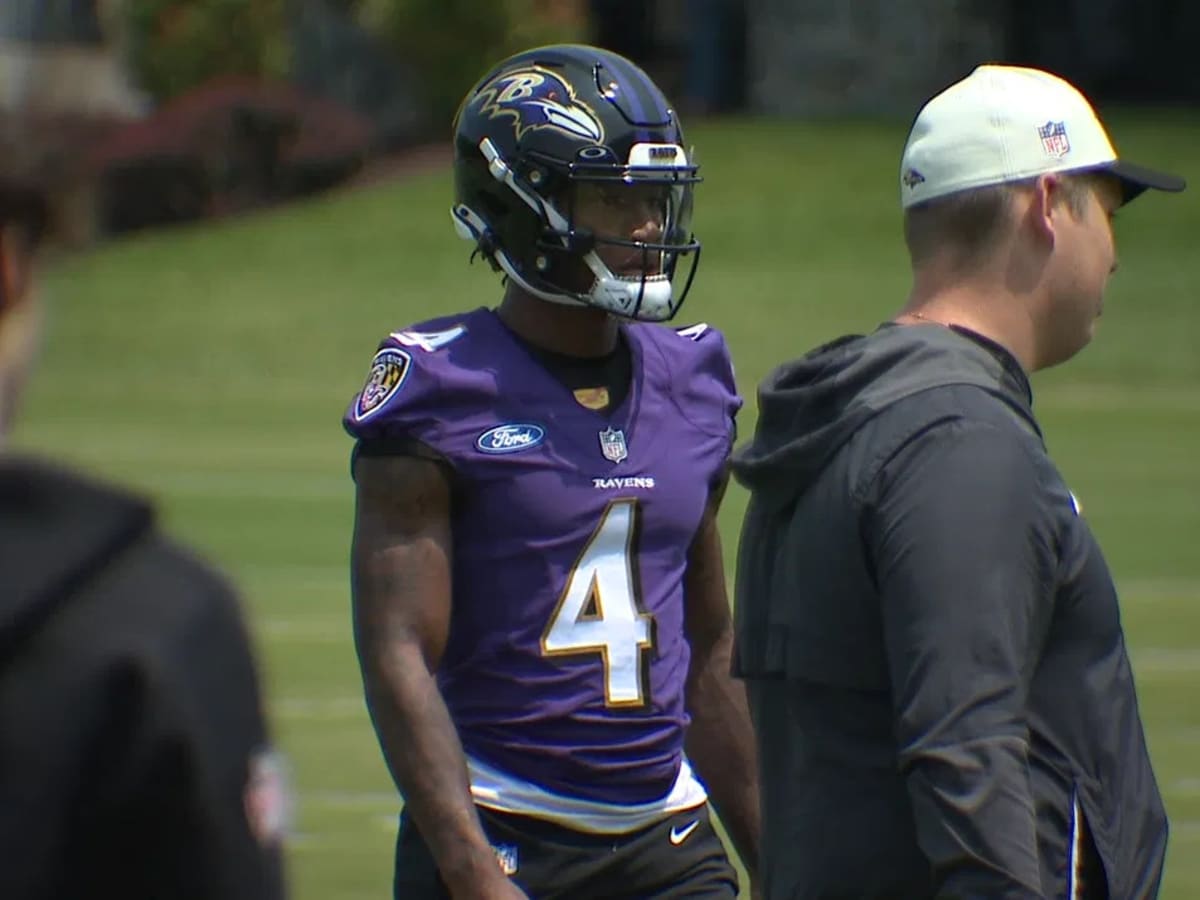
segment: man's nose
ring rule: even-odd
[[[663,214],[654,204],[644,203],[638,205],[633,221],[631,231],[631,236],[634,240],[651,243],[659,242],[663,233]]]

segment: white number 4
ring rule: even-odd
[[[599,653],[603,662],[606,705],[610,707],[642,707],[649,701],[648,674],[644,653],[653,647],[653,617],[641,611],[638,602],[639,591],[632,559],[637,512],[637,500],[618,500],[609,504],[597,528],[585,546],[570,574],[565,588],[542,636],[542,651],[547,657]]]

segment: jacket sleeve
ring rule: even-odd
[[[906,446],[882,468],[863,518],[864,539],[879,587],[901,770],[907,781],[919,844],[932,864],[939,898],[1025,898],[1041,896],[1035,817],[1028,772],[1026,698],[1051,613],[1055,551],[1050,519],[1039,505],[1038,472],[1019,435],[986,424],[957,421],[936,426]]]
[[[142,558],[149,573],[136,584],[157,593],[160,606],[171,608],[146,644],[142,658],[116,683],[126,715],[112,718],[120,723],[121,759],[109,787],[140,858],[146,861],[146,877],[156,893],[185,900],[275,900],[284,896],[281,845],[287,810],[286,788],[278,758],[271,749],[263,713],[254,656],[236,596],[221,578],[177,549],[159,543]]]

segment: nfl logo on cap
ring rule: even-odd
[[[1120,160],[1107,133],[1087,98],[1069,82],[1042,70],[985,63],[929,100],[913,122],[897,174],[901,206],[906,210],[960,192],[1030,180],[1049,173],[1094,170],[1108,171],[1120,180],[1125,202],[1149,188],[1178,192],[1186,186],[1183,179]]]
[[[1043,126],[1037,128],[1045,153],[1049,156],[1059,159],[1063,158],[1071,149],[1065,125],[1062,121],[1057,122],[1049,121]]]

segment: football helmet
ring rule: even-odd
[[[694,185],[700,180],[697,166],[689,155],[676,112],[648,75],[624,57],[602,49],[579,45],[553,45],[516,54],[493,68],[466,95],[455,118],[454,161],[455,199],[452,215],[458,233],[493,265],[530,294],[550,302],[597,307],[626,318],[665,322],[678,312],[694,277],[701,247],[690,231]],[[641,197],[652,196],[657,221],[656,240],[641,240],[632,234],[600,234],[576,221],[574,196],[585,182],[618,197],[625,186],[635,186]],[[613,271],[596,250],[606,245],[621,249],[606,253],[638,262]],[[675,276],[679,262],[687,258],[686,275]]]

